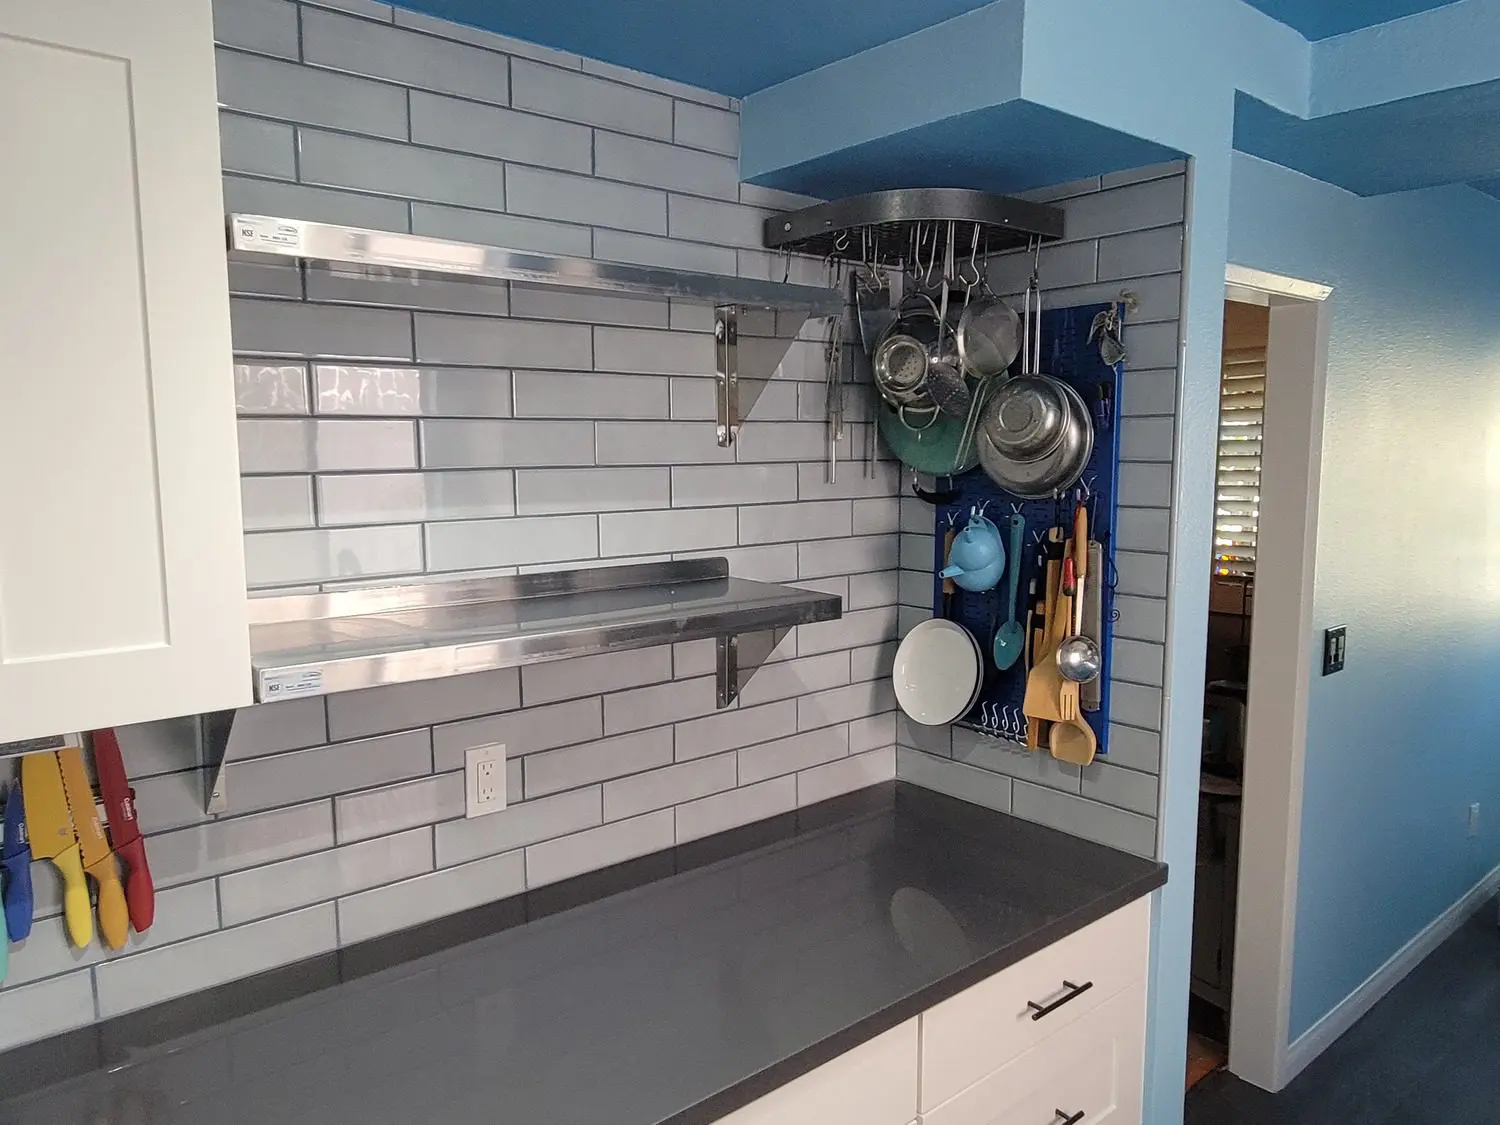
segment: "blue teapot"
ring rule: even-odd
[[[954,539],[947,565],[938,575],[944,579],[952,578],[959,587],[971,592],[983,592],[995,588],[1004,572],[1006,555],[999,528],[978,510],[972,511],[968,524]]]

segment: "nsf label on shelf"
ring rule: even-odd
[[[323,693],[323,671],[319,669],[308,669],[266,674],[262,676],[261,689],[261,701],[266,703],[303,696],[315,695]]]
[[[237,216],[235,220],[235,236],[236,248],[250,250],[257,248],[298,251],[302,249],[302,231],[299,224],[276,219],[257,216]]]

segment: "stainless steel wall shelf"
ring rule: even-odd
[[[838,596],[729,577],[727,559],[719,558],[565,571],[529,576],[446,581],[250,600],[253,697],[259,703],[520,666],[571,657],[705,638],[718,638],[718,705],[730,706],[783,633],[795,625],[840,618],[843,606]],[[234,711],[204,716],[203,735],[210,766],[209,813],[227,810],[223,765],[234,758]]]
[[[842,315],[845,296],[836,289],[529,252],[423,236],[260,215],[232,214],[228,218],[229,246],[234,251],[340,264],[369,275],[393,277],[421,274],[528,283],[671,299],[716,306],[716,331],[711,353],[705,344],[705,376],[712,360],[718,401],[718,444],[732,445],[741,422],[808,317]],[[751,310],[772,310],[776,315],[756,319],[743,315]]]

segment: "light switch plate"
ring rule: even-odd
[[[505,810],[507,794],[506,748],[504,744],[489,744],[470,748],[465,752],[466,818],[472,818]]]
[[[1345,665],[1345,657],[1347,637],[1347,626],[1340,626],[1325,629],[1324,635],[1322,675],[1327,676],[1342,671]]]

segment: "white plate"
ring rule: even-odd
[[[902,641],[895,658],[893,683],[898,706],[914,721],[924,725],[937,726],[952,723],[971,708],[982,681],[982,659],[977,642],[963,627],[941,618],[934,618],[917,625]]]

